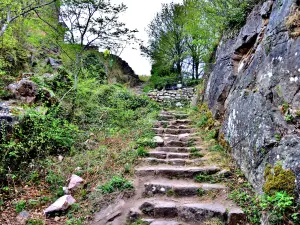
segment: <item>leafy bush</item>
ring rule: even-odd
[[[99,129],[99,123],[103,129],[119,129],[133,127],[139,120],[144,118],[145,115],[159,109],[158,105],[145,96],[138,96],[132,93],[122,86],[120,85],[104,85],[100,86],[95,84],[95,80],[86,80],[80,83],[78,89],[78,100],[77,104],[80,108],[76,113],[76,119],[80,125],[89,126],[93,124]]]
[[[74,144],[78,132],[78,128],[74,125],[65,120],[55,117],[55,113],[51,113],[44,115],[32,110],[30,110],[19,119],[19,123],[15,125],[12,136],[4,138],[0,144],[1,159],[0,172],[1,176],[0,181],[2,182],[6,179],[6,174],[11,173],[17,173],[24,169],[24,174],[28,169],[28,165],[31,164],[32,166],[36,165],[38,160],[43,159],[48,156],[60,153],[68,152]],[[5,134],[1,135],[5,137]]]

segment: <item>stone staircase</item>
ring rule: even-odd
[[[159,121],[154,124],[154,132],[160,137],[156,137],[157,143],[157,147],[149,152],[148,157],[140,159],[140,163],[135,172],[135,196],[125,201],[119,200],[99,215],[97,221],[92,225],[140,225],[144,224],[157,225],[219,225],[223,224],[230,225],[241,225],[246,224],[245,219],[245,215],[241,209],[228,199],[228,189],[225,184],[219,183],[198,183],[194,181],[195,176],[202,175],[209,178],[212,176],[221,176],[225,172],[217,165],[213,165],[208,156],[206,159],[207,151],[196,134],[196,130],[190,127],[192,122],[188,119],[188,115],[174,112],[170,112],[162,111],[159,117]]]
[[[244,212],[227,198],[228,188],[223,184],[196,183],[193,179],[196,175],[217,175],[222,170],[216,165],[206,165],[205,155],[200,158],[193,157],[192,152],[202,152],[201,142],[196,136],[195,129],[190,128],[191,121],[188,118],[189,115],[163,111],[159,116],[159,120],[154,126],[154,132],[159,136],[163,138],[163,143],[159,142],[157,148],[152,150],[147,158],[141,159],[141,166],[136,169],[136,189],[143,189],[137,192],[141,195],[134,203],[130,209],[127,219],[132,222],[139,220],[152,225],[181,225],[192,224],[196,225],[209,224],[221,224],[209,222],[217,220],[229,225],[238,225],[246,224]]]

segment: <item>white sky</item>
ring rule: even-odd
[[[138,29],[139,31],[136,36],[140,39],[147,43],[148,37],[145,31],[148,25],[159,11],[161,10],[161,3],[170,3],[172,2],[181,4],[182,0],[111,0],[111,3],[115,4],[124,3],[128,8],[124,15],[121,16],[121,21],[126,23],[127,27],[131,29]],[[125,49],[121,55],[122,58],[129,63],[130,67],[131,66],[137,75],[150,75],[151,66],[151,62],[145,57],[141,56],[139,49],[134,50],[130,46]]]

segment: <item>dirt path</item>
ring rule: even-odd
[[[148,157],[141,160],[140,166],[136,168],[135,177],[135,185],[136,195],[127,201],[119,200],[116,204],[111,206],[97,215],[95,220],[94,225],[110,224],[115,225],[135,224],[168,225],[184,225],[188,224],[195,225],[223,224],[236,225],[240,225],[244,224],[245,216],[240,208],[235,205],[232,201],[228,200],[228,189],[225,184],[209,182],[207,183],[198,183],[194,181],[195,176],[200,176],[199,180],[204,177],[206,181],[211,177],[226,176],[226,171],[221,168],[217,165],[212,164],[208,152],[196,134],[196,130],[191,127],[191,122],[186,114],[180,114],[176,112],[169,112],[163,111],[160,115],[160,120],[155,125],[154,131],[161,138],[157,138],[157,147],[150,152]]]

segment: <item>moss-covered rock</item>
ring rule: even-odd
[[[295,181],[296,177],[293,172],[289,169],[288,170],[284,170],[281,165],[276,165],[273,167],[270,165],[268,165],[265,170],[264,177],[266,181],[263,187],[263,191],[268,195],[272,195],[276,192],[281,191],[286,191],[289,195],[293,195],[296,187],[295,185]]]

